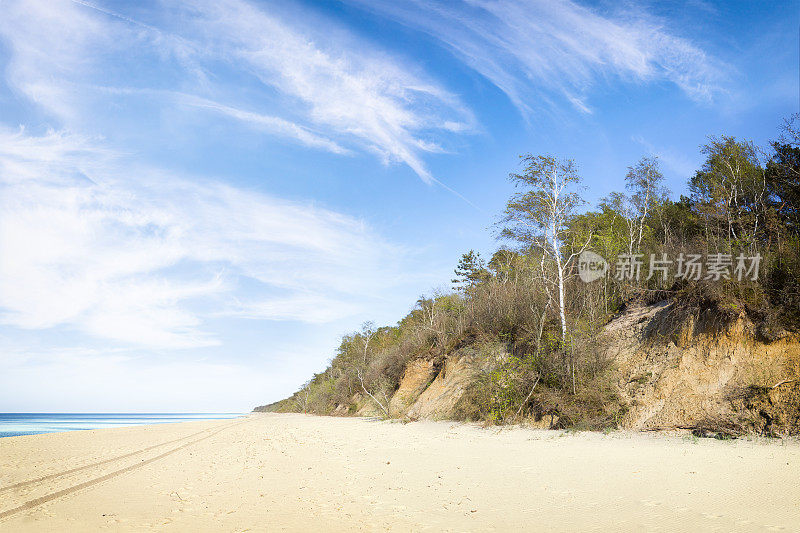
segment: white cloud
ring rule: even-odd
[[[4,1],[0,33],[12,52],[7,76],[9,85],[60,119],[64,127],[82,130],[98,108],[115,109],[102,99],[139,96],[144,105],[156,105],[151,95],[184,94],[181,103],[213,110],[269,134],[288,138],[306,146],[341,154],[351,153],[350,147],[377,154],[383,163],[405,163],[426,182],[435,182],[423,159],[425,153],[440,152],[443,136],[474,131],[474,117],[453,95],[398,59],[375,51],[375,44],[354,38],[331,21],[326,21],[323,30],[275,16],[275,10],[238,0],[188,2],[139,13],[155,20],[144,23],[126,15],[80,1]],[[250,90],[245,97],[241,87],[247,83]]]
[[[346,302],[329,298],[319,294],[297,292],[290,297],[274,298],[253,303],[242,303],[223,312],[227,314],[244,318],[278,320],[300,320],[312,323],[320,323],[329,322],[341,317],[353,315],[359,311],[359,306],[351,302]]]
[[[676,85],[694,100],[709,101],[720,91],[721,66],[694,44],[665,30],[661,22],[643,13],[617,13],[603,14],[568,0],[513,0],[502,2],[488,0],[395,2],[390,0],[349,0],[353,3],[428,33],[445,44],[457,56],[503,91],[526,116],[554,104],[554,98],[566,99],[582,112],[591,112],[584,98],[594,84],[609,76],[636,81],[666,80]]]
[[[238,120],[249,124],[254,128],[262,130],[279,135],[292,138],[307,146],[324,150],[344,155],[352,152],[331,140],[318,135],[301,126],[278,117],[269,116],[244,110],[189,95],[185,95],[181,100],[182,104],[209,109]]]
[[[349,37],[324,45],[320,43],[323,35],[314,35],[312,30],[293,27],[277,17],[242,1],[206,2],[192,5],[195,28],[209,37],[205,43],[211,55],[223,57],[236,64],[245,66],[266,85],[274,88],[298,104],[299,110],[312,123],[378,154],[387,163],[396,161],[408,164],[424,181],[431,182],[432,178],[420,156],[423,152],[439,151],[439,147],[418,136],[422,132],[464,130],[471,129],[472,115],[458,103],[457,98],[432,82],[402,66],[398,59],[370,51],[375,46]],[[327,33],[336,33],[331,21],[326,21]]]
[[[681,183],[685,183],[696,171],[702,163],[700,156],[691,157],[683,153],[677,152],[673,149],[665,147],[657,147],[641,136],[632,136],[632,140],[643,147],[649,156],[658,157],[663,163],[674,175],[674,177],[679,179]]]
[[[22,132],[0,131],[0,322],[17,327],[39,329],[66,325],[95,337],[154,347],[184,347],[214,345],[219,341],[204,327],[204,319],[226,309],[231,314],[256,318],[321,322],[347,316],[390,282],[385,274],[392,271],[403,251],[377,237],[362,221],[311,204],[292,202],[214,182],[189,181],[136,165],[94,145],[87,139],[55,131],[35,138]]]
[[[316,133],[309,128],[276,116],[266,115],[231,106],[209,99],[190,94],[168,90],[125,87],[114,87],[98,85],[86,86],[101,93],[118,96],[128,97],[132,96],[158,100],[164,104],[170,104],[174,103],[182,106],[209,110],[222,116],[240,121],[253,129],[278,136],[290,139],[308,147],[322,150],[341,155],[351,155],[352,151],[329,139]]]
[[[31,1],[27,2],[4,2],[0,19],[0,35],[9,47],[10,57],[6,72],[6,80],[11,87],[52,113],[63,118],[75,118],[75,107],[77,95],[60,82],[89,74],[91,65],[84,51],[90,46],[104,49],[109,45],[108,34],[103,23],[70,2]]]

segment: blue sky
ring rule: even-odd
[[[232,0],[142,2],[2,0],[0,12],[0,411],[242,411],[285,396],[328,362],[341,336],[368,319],[391,325],[405,314],[419,295],[447,287],[459,255],[472,247],[488,255],[496,246],[490,227],[512,190],[506,178],[524,152],[574,157],[584,178],[590,203],[622,187],[626,168],[644,155],[658,155],[673,194],[685,193],[684,182],[701,161],[698,148],[710,134],[736,135],[763,145],[777,136],[780,121],[798,110],[798,9],[795,2],[718,2],[414,1],[370,0],[271,2]]]

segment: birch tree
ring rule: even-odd
[[[628,195],[618,192],[613,192],[601,200],[601,207],[605,207],[609,211],[614,214],[615,218],[621,219],[624,226],[625,235],[624,236],[627,248],[628,255],[632,255],[636,249],[637,235],[637,223],[639,219],[637,212],[631,199]],[[616,228],[612,227],[612,231]]]
[[[626,187],[631,193],[630,200],[635,218],[635,224],[636,232],[632,232],[631,253],[640,251],[646,219],[657,209],[667,195],[667,191],[662,185],[664,178],[660,171],[658,159],[654,157],[643,157],[633,166],[628,168],[628,172],[626,176]],[[634,234],[636,244],[634,248],[633,241]]]
[[[566,258],[563,249],[569,222],[574,217],[576,208],[584,203],[579,193],[581,180],[573,160],[567,159],[558,159],[550,155],[528,155],[522,157],[524,166],[523,173],[510,173],[509,178],[520,190],[509,199],[500,222],[502,226],[501,237],[518,241],[527,247],[533,246],[540,249],[544,258],[549,259],[554,273],[562,341],[566,341],[567,333],[565,290],[565,280],[570,262],[580,251],[574,252]]]
[[[702,153],[708,157],[702,168],[689,182],[693,200],[697,203],[701,214],[706,218],[707,226],[717,226],[717,237],[721,237],[731,243],[738,240],[753,242],[761,223],[760,214],[763,209],[766,191],[766,180],[763,168],[756,148],[752,142],[740,142],[731,136],[709,137],[709,143],[702,148]]]

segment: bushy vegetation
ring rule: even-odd
[[[267,407],[273,410],[319,413],[354,412],[368,403],[380,415],[394,418],[391,401],[410,359],[425,358],[441,369],[447,357],[468,350],[475,354],[475,377],[456,407],[456,416],[500,424],[528,418],[549,420],[561,427],[613,427],[623,412],[611,380],[613,369],[599,356],[592,341],[599,330],[615,313],[636,300],[646,303],[672,298],[688,308],[713,309],[724,317],[750,316],[766,342],[800,328],[800,138],[795,117],[784,125],[782,137],[765,150],[731,137],[713,137],[702,149],[706,163],[689,180],[690,195],[670,200],[656,158],[644,158],[628,169],[625,191],[609,194],[595,210],[582,211],[581,178],[574,162],[547,156],[524,155],[521,172],[509,175],[519,191],[511,197],[497,225],[498,237],[507,242],[486,261],[475,251],[466,252],[456,267],[453,292],[419,298],[412,311],[395,326],[377,327],[367,322],[360,331],[345,336],[329,366],[289,398]],[[677,280],[657,270],[650,276],[651,260],[689,258],[690,254],[722,254],[731,259],[729,279],[704,275]],[[581,282],[576,274],[578,256],[584,250],[591,250],[610,260],[625,254],[642,254],[640,277],[607,275],[592,283]],[[757,279],[734,279],[737,256],[762,256]]]

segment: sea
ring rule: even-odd
[[[211,420],[236,418],[246,413],[0,413],[0,438],[6,437],[68,431],[85,430],[151,424],[204,420]]]

